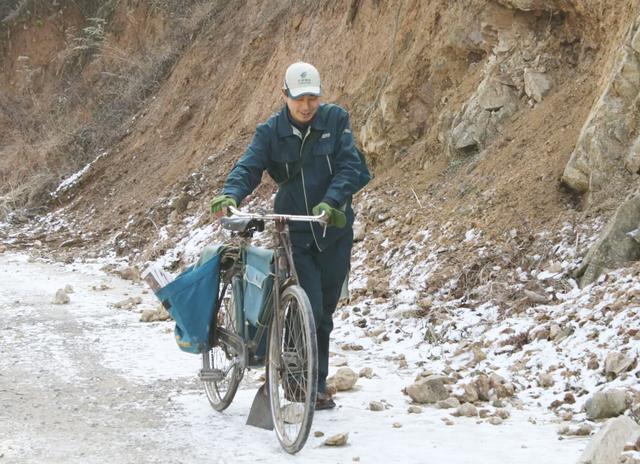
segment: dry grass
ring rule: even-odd
[[[17,208],[37,208],[47,204],[50,199],[49,193],[65,178],[94,159],[98,153],[112,146],[123,136],[126,125],[168,77],[176,60],[194,32],[205,22],[213,7],[210,2],[188,2],[173,0],[154,0],[146,11],[148,15],[163,15],[173,23],[164,40],[157,40],[158,45],[143,48],[134,54],[118,45],[108,33],[118,1],[75,0],[73,4],[87,17],[84,27],[66,28],[66,39],[59,50],[48,75],[43,75],[42,69],[33,69],[27,58],[18,63],[16,94],[10,95],[0,92],[0,220]],[[4,12],[5,21],[21,21],[25,15],[34,14],[31,0],[12,2],[12,9]],[[52,79],[60,83],[51,94]]]

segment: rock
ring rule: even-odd
[[[446,409],[457,408],[460,406],[460,402],[457,398],[453,397],[452,397],[447,398],[447,399],[439,401],[436,403],[436,407],[440,409]]]
[[[406,388],[406,392],[414,402],[425,404],[431,404],[449,397],[449,392],[444,385],[444,376],[433,375],[419,380],[413,384]]]
[[[302,423],[304,416],[303,409],[298,407],[295,403],[290,403],[282,406],[282,413],[283,419],[285,423],[292,424],[298,424]]]
[[[353,225],[353,232],[354,236],[353,240],[354,242],[358,242],[363,241],[366,235],[366,224],[362,223],[358,221],[355,221]]]
[[[549,299],[545,296],[535,292],[524,289],[523,292],[526,298],[533,303],[538,304],[547,304],[549,303]]]
[[[73,293],[74,293],[74,289],[70,284],[66,284],[64,288],[64,292],[68,294]]]
[[[113,288],[108,285],[103,283],[98,286],[92,286],[92,290],[97,291],[104,291],[112,289]]]
[[[553,0],[496,0],[496,2],[506,7],[511,8],[516,10],[529,11],[555,11],[560,10],[561,7],[559,6],[557,1]]]
[[[501,419],[505,420],[510,417],[510,413],[508,410],[504,409],[497,409],[495,412],[496,416],[500,417]]]
[[[511,382],[506,382],[503,384],[497,385],[494,390],[498,398],[512,398],[515,394],[515,387]]]
[[[340,433],[335,435],[334,435],[326,439],[324,443],[325,446],[345,446],[347,443],[349,434],[347,433]]]
[[[459,391],[453,394],[461,403],[473,403],[479,400],[479,395],[474,385],[470,384],[461,384],[462,391]]]
[[[144,310],[141,315],[140,322],[151,322],[171,320],[171,316],[161,304],[157,310]]]
[[[482,351],[480,347],[476,346],[475,346],[473,347],[472,348],[473,358],[472,362],[474,366],[480,362],[486,359],[486,354]]]
[[[579,425],[579,426],[575,431],[575,436],[590,436],[594,429],[592,425],[587,423],[584,423]]]
[[[474,382],[475,390],[477,391],[478,399],[482,401],[490,401],[490,381],[489,377],[485,374],[480,374]]]
[[[113,304],[112,306],[117,309],[123,309],[132,310],[138,305],[142,303],[142,298],[140,297],[129,297],[129,298]]]
[[[542,102],[543,97],[547,95],[551,87],[551,82],[549,78],[545,73],[537,72],[527,68],[524,72],[524,88],[526,94],[537,102]]]
[[[337,356],[331,359],[331,365],[335,367],[339,367],[346,366],[348,362],[346,358],[339,356]]]
[[[332,381],[327,380],[327,383],[331,383],[335,385],[337,391],[347,391],[352,389],[357,382],[358,376],[353,370],[347,367],[341,367],[332,378]]]
[[[633,367],[635,363],[635,359],[622,353],[614,352],[609,352],[605,359],[604,370],[606,375],[611,378],[616,378],[622,373],[627,371]]]
[[[410,414],[421,414],[423,411],[421,407],[416,405],[410,405],[407,411]]]
[[[364,349],[362,345],[349,342],[351,343],[346,343],[341,345],[341,349],[347,351],[361,351]]]
[[[558,432],[559,435],[566,436],[589,436],[593,432],[594,428],[591,424],[587,423],[583,423],[577,426],[567,425],[562,427]]]
[[[518,108],[518,97],[515,89],[509,85],[504,84],[489,72],[469,100],[463,105],[460,111],[450,119],[443,116],[442,126],[444,131],[443,137],[449,157],[453,159],[463,158],[477,154],[485,147],[487,143],[499,134],[501,123],[515,113]]]
[[[323,437],[324,436],[324,432],[320,431],[315,431],[314,433],[314,437],[319,438],[319,437]]]
[[[131,266],[121,269],[117,270],[114,272],[123,279],[135,282],[140,282],[140,273],[137,268]]]
[[[636,424],[633,420],[625,416],[622,416],[617,418],[609,420],[598,432],[591,440],[578,460],[578,464],[609,464],[619,462],[620,456],[625,443],[629,441],[634,441],[640,434],[640,425]]]
[[[554,385],[554,380],[552,375],[548,373],[541,373],[538,378],[538,385],[543,388],[548,388]]]
[[[502,418],[495,416],[493,416],[488,419],[488,422],[493,425],[499,425],[503,423],[503,419]]]
[[[453,412],[452,415],[456,416],[471,417],[476,417],[478,414],[477,408],[472,404],[470,403],[464,403]]]
[[[635,455],[629,454],[622,454],[619,461],[620,464],[640,464],[640,456],[637,455],[637,452]]]
[[[627,408],[625,393],[623,390],[606,390],[608,391],[598,392],[588,399],[585,405],[586,414],[589,419],[594,420],[608,418],[617,416],[623,413]]]
[[[631,41],[630,45],[632,49],[638,53],[640,53],[640,28],[638,28],[635,33]]]
[[[401,428],[402,426],[402,424],[398,422],[394,422],[392,425],[393,428]]]
[[[378,401],[371,401],[369,404],[369,410],[374,411],[381,411],[385,410],[385,405],[382,403]]]
[[[640,137],[637,137],[633,143],[626,156],[624,162],[624,166],[627,172],[631,174],[640,174]]]
[[[587,368],[591,370],[597,370],[599,367],[599,363],[597,357],[590,357],[587,363]]]
[[[589,179],[583,172],[568,165],[567,165],[564,170],[562,178],[563,183],[569,186],[574,190],[579,193],[584,193],[588,191],[590,186]]]
[[[359,377],[364,377],[369,379],[373,378],[373,369],[370,367],[363,367],[359,372]]]
[[[62,304],[67,304],[71,301],[64,289],[60,289],[58,290],[57,290],[52,300],[53,304],[61,305]]]

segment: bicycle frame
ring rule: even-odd
[[[310,216],[275,214],[265,214],[245,213],[233,207],[228,207],[235,218],[262,221],[271,220],[275,222],[276,236],[276,243],[274,247],[274,273],[273,292],[270,305],[265,311],[271,311],[271,315],[268,319],[271,324],[275,324],[279,330],[282,325],[282,314],[276,309],[280,308],[280,297],[282,293],[288,286],[298,284],[298,278],[295,268],[292,249],[287,222],[292,221],[318,222],[326,225],[323,214],[316,216]],[[225,329],[216,330],[214,344],[222,343],[232,347],[240,357],[242,369],[257,365],[253,360],[267,330],[267,326],[259,324],[254,335],[249,337],[249,324],[246,319],[243,308],[238,308],[236,315],[236,328],[241,337]],[[233,293],[235,285],[242,285],[242,282],[234,282],[234,278],[242,274],[245,263],[242,262],[242,250],[249,245],[249,241],[256,230],[236,230],[242,239],[234,265],[227,271],[232,278],[227,278],[228,285],[231,285]]]

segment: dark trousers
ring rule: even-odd
[[[293,246],[293,258],[300,283],[309,298],[312,307],[317,334],[318,356],[318,392],[324,392],[326,388],[326,379],[328,375],[329,341],[330,335],[333,328],[333,315],[339,299],[343,283],[348,274],[353,240],[353,231],[349,230],[341,237],[320,253],[314,243],[309,246]]]

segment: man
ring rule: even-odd
[[[332,409],[336,404],[326,390],[328,370],[329,336],[333,328],[332,316],[336,308],[343,283],[348,274],[353,237],[352,227],[354,216],[351,206],[351,196],[369,181],[370,176],[354,144],[347,112],[339,106],[320,104],[321,86],[319,71],[309,63],[297,62],[287,68],[282,92],[285,104],[283,109],[258,126],[251,144],[228,176],[221,195],[210,201],[213,214],[223,214],[228,206],[236,206],[259,185],[264,169],[279,185],[274,204],[274,212],[286,214],[317,215],[324,212],[329,221],[326,230],[319,224],[293,222],[289,227],[293,250],[293,258],[301,285],[307,294],[312,306],[317,332],[319,370],[316,409]]]

